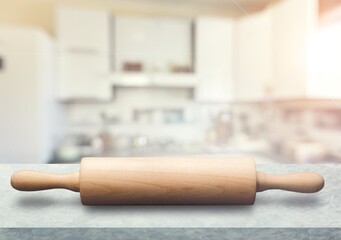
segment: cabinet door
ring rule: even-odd
[[[334,99],[341,99],[341,70],[340,66],[341,60],[341,22],[337,22],[320,30],[315,36],[314,40],[311,42],[309,55],[308,76],[308,86],[307,91],[308,97]]]
[[[103,53],[109,51],[109,27],[110,17],[108,13],[104,11],[89,10],[73,8],[58,8],[56,14],[56,32],[58,39],[59,46],[60,46],[62,51],[83,52],[91,53],[92,52]]]
[[[236,23],[236,65],[236,99],[239,101],[246,101],[261,100],[267,97],[270,97],[272,93],[272,56],[271,33],[271,16],[270,11],[266,10],[265,11],[238,19]]]
[[[232,43],[233,23],[230,19],[204,17],[197,19],[196,24],[196,72],[198,79],[198,84],[196,92],[196,96],[199,101],[227,101],[232,100],[233,96],[234,88],[232,69],[232,60],[233,54]]]
[[[190,68],[192,67],[192,35],[192,24],[191,20],[184,18],[161,18],[158,22],[157,30],[158,36],[157,41],[159,42],[158,46],[157,53],[159,53],[157,61],[159,61],[162,63],[161,70],[166,72],[170,70],[170,66],[174,64],[177,65],[186,66]]]
[[[62,100],[79,99],[99,99],[108,98],[108,91],[110,91],[109,85],[103,80],[109,73],[110,58],[109,49],[109,14],[104,11],[85,10],[81,9],[63,8],[59,8],[57,12],[57,34],[59,50],[60,91],[59,96]],[[106,90],[104,86],[108,86]]]
[[[142,63],[144,70],[149,71],[168,72],[171,64],[191,66],[191,20],[187,19],[158,17],[142,17],[122,16],[115,16],[115,43],[116,67],[120,72],[123,68],[124,63],[131,62],[138,62]]]
[[[317,0],[303,0],[299,1],[295,0],[284,0],[273,6],[271,10],[272,12],[272,19],[273,25],[272,29],[273,47],[274,95],[278,98],[291,98],[306,97],[307,83],[308,80],[307,75],[308,44],[313,31],[314,31],[317,17]]]
[[[155,61],[156,57],[155,55],[156,51],[154,50],[158,35],[155,32],[155,24],[151,18],[141,17],[119,16],[115,16],[115,61],[116,65],[115,69],[118,71],[122,71],[125,63],[130,62],[138,62],[142,63],[144,70],[149,70]]]
[[[110,88],[109,84],[106,84],[106,78],[105,73],[107,70],[105,66],[107,61],[107,57],[102,55],[88,55],[76,54],[73,53],[69,54],[63,54],[59,56],[60,70],[61,89],[60,96],[62,99],[67,100],[74,99],[78,100],[85,99],[97,100],[106,99],[110,98]]]

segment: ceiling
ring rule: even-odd
[[[279,0],[186,0],[184,1],[189,1],[201,3],[210,4],[222,5],[233,10],[233,9],[247,12],[250,11],[256,11],[263,8],[267,5],[274,2],[276,2]]]
[[[223,8],[225,12],[229,13],[232,16],[241,16],[249,14],[260,10],[267,6],[268,5],[279,1],[281,0],[154,0],[154,2],[164,3],[164,2],[181,5],[182,4],[201,5],[209,7]]]
[[[269,2],[273,2],[273,0],[182,0],[184,1],[201,3],[212,4],[216,4],[223,5],[227,6],[234,7],[239,4],[240,5],[243,7],[248,8],[252,8],[256,6],[263,6],[269,3]]]

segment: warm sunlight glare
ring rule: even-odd
[[[308,94],[316,96],[317,95],[321,97],[341,97],[341,22],[337,22],[337,23],[322,29],[315,34],[312,39],[309,45],[308,58],[308,69],[309,83]],[[327,86],[337,86],[336,87],[331,88]]]

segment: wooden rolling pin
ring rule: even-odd
[[[82,205],[149,204],[232,204],[245,205],[254,204],[256,193],[271,189],[278,189],[306,193],[320,192],[324,185],[324,178],[316,173],[297,173],[278,175],[272,175],[256,171],[255,162],[249,158],[238,158],[224,157],[202,158],[171,157],[167,158],[83,158],[80,165],[80,172],[63,175],[57,175],[33,171],[18,171],[11,177],[11,184],[15,189],[23,191],[32,191],[59,188],[64,188],[80,193]]]

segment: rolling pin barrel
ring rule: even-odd
[[[127,204],[254,204],[256,193],[256,171],[253,159],[241,158],[113,158],[109,159],[101,158],[96,159],[84,158],[81,164],[81,179],[80,190],[82,203],[86,205]]]
[[[33,191],[57,188],[63,188],[80,193],[81,200],[84,205],[137,204],[230,204],[247,205],[255,203],[256,192],[260,192],[270,189],[278,189],[306,193],[316,192],[322,189],[324,185],[324,179],[318,173],[299,173],[275,175],[257,172],[254,161],[249,158],[186,158],[86,158],[82,159],[79,173],[60,175],[30,171],[19,171],[12,176],[11,183],[15,189],[23,191]]]

